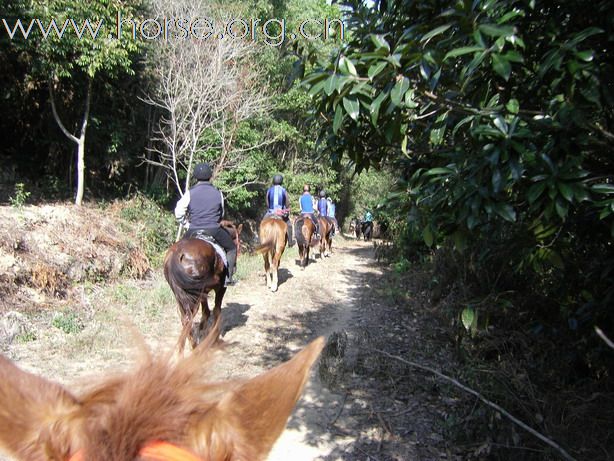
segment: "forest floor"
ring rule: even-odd
[[[270,455],[269,460],[421,460],[460,459],[447,439],[448,424],[462,404],[456,392],[442,385],[432,377],[386,355],[392,354],[444,371],[455,366],[451,343],[444,327],[431,308],[425,290],[424,275],[417,273],[414,281],[399,288],[373,257],[373,243],[337,236],[333,244],[334,253],[328,258],[313,258],[303,271],[296,263],[296,249],[289,249],[282,259],[279,290],[273,294],[266,288],[260,259],[246,256],[238,261],[247,265],[239,284],[227,290],[223,305],[223,338],[227,345],[215,364],[214,377],[227,379],[253,376],[289,358],[313,338],[323,335],[328,338],[328,343],[284,432]],[[71,296],[55,301],[49,296],[43,296],[27,309],[7,310],[10,299],[3,299],[4,311],[0,331],[15,333],[0,337],[2,351],[21,367],[66,384],[73,389],[108,371],[129,367],[135,361],[139,334],[155,350],[170,350],[179,336],[180,324],[174,299],[159,269],[154,269],[144,280],[122,279],[107,283],[78,283],[69,289]]]

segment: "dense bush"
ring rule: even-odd
[[[396,172],[397,181],[384,206],[403,230],[396,240],[406,251],[398,256],[411,261],[420,239],[437,262],[434,281],[439,297],[452,293],[457,311],[478,314],[492,326],[504,327],[556,342],[560,360],[544,361],[576,384],[588,377],[608,388],[612,353],[594,333],[596,324],[614,336],[614,161],[613,69],[614,22],[612,1],[589,2],[580,0],[564,2],[495,0],[475,1],[378,1],[375,6],[356,1],[346,2],[352,39],[330,60],[303,79],[325,123],[320,137],[332,159],[349,158],[359,170],[385,168]],[[563,367],[569,362],[577,364],[569,374]],[[539,345],[530,345],[536,358],[540,355]]]

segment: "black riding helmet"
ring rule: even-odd
[[[207,181],[211,179],[213,172],[209,164],[207,163],[201,163],[195,166],[193,177],[199,181]]]
[[[273,178],[273,185],[281,185],[283,182],[283,176],[280,174],[275,174]]]

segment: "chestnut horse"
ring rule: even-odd
[[[312,220],[309,217],[301,216],[295,220],[294,225],[295,233],[299,254],[299,264],[303,270],[308,265],[310,249],[312,237],[315,231],[315,226]]]
[[[215,294],[213,313],[215,322],[220,317],[222,301],[226,291],[225,282],[228,275],[227,270],[221,257],[210,243],[198,238],[184,238],[172,245],[166,253],[164,261],[164,274],[177,301],[183,329],[187,331],[189,339],[193,348],[197,346],[205,333],[211,312],[208,305],[208,293],[213,290]],[[221,225],[229,232],[239,251],[242,225],[236,226],[228,221],[222,221]],[[199,303],[202,308],[201,321],[197,324],[193,323],[198,310]]]
[[[319,224],[319,231],[321,237],[320,242],[320,258],[324,257],[328,257],[332,252],[332,233],[334,229],[334,225],[333,221],[326,217],[321,216],[318,218]]]
[[[0,446],[16,460],[31,461],[131,461],[176,460],[213,461],[265,460],[275,441],[281,434],[307,380],[309,371],[324,346],[323,338],[317,339],[287,362],[250,380],[238,380],[222,383],[208,383],[203,379],[220,328],[217,322],[212,330],[217,334],[210,335],[187,357],[174,362],[170,354],[160,357],[147,350],[136,369],[97,380],[76,395],[60,384],[22,370],[0,354]]]
[[[287,227],[286,223],[283,219],[274,217],[267,217],[261,221],[259,229],[259,236],[261,244],[256,248],[255,252],[263,254],[265,275],[267,287],[273,292],[277,291],[278,287],[278,272],[279,264],[287,243],[287,235],[286,233]]]

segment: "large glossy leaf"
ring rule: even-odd
[[[452,25],[453,24],[447,24],[438,27],[432,30],[425,34],[424,35],[419,41],[425,44],[432,38],[448,30]]]
[[[591,190],[597,193],[602,194],[614,194],[614,184],[609,184],[603,183],[601,184],[595,184],[591,186]]]
[[[335,112],[333,123],[333,130],[335,134],[337,133],[342,124],[344,116],[343,109],[341,104],[338,104],[336,109]]]
[[[519,110],[519,103],[517,99],[513,98],[511,99],[510,99],[506,105],[506,109],[511,113],[513,114],[517,114]]]
[[[510,204],[500,202],[493,205],[494,211],[500,216],[507,221],[511,222],[515,222],[516,218],[516,212]]]
[[[490,24],[482,24],[479,26],[479,30],[486,35],[497,38],[503,36],[509,36],[513,35],[514,29],[512,26],[505,26]]]
[[[396,106],[400,105],[402,99],[408,89],[409,89],[410,83],[409,79],[407,77],[403,77],[398,80],[393,88],[390,93],[391,100]]]
[[[440,115],[436,120],[435,126],[431,129],[430,136],[430,140],[431,144],[435,146],[439,145],[443,142],[444,134],[445,136],[447,112]]]
[[[376,99],[372,102],[370,107],[371,119],[373,125],[377,127],[377,122],[381,105],[388,95],[388,92],[381,92]]]
[[[484,51],[484,48],[479,46],[470,46],[466,47],[462,47],[454,49],[447,53],[444,58],[444,61],[450,58],[452,58],[479,51]]]
[[[327,96],[331,96],[336,89],[337,82],[337,78],[336,74],[332,74],[325,82],[324,86],[324,90]]]
[[[353,120],[357,120],[359,115],[360,109],[359,101],[355,98],[351,98],[345,97],[343,99],[343,105],[347,113]]]
[[[492,66],[494,71],[507,81],[509,79],[511,72],[511,65],[507,59],[501,55],[493,52],[492,57]]]
[[[368,71],[368,76],[370,80],[372,80],[388,65],[388,61],[383,61],[372,64],[369,68]]]
[[[370,37],[372,41],[376,47],[376,49],[383,49],[389,52],[390,50],[390,46],[387,41],[384,37],[383,35],[373,34],[371,34]]]
[[[466,328],[467,332],[471,330],[476,320],[476,314],[475,310],[471,307],[466,307],[461,313],[461,319],[463,326]]]
[[[342,56],[340,59],[339,64],[339,70],[343,73],[347,75],[358,76],[357,71],[352,61],[346,57]]]

